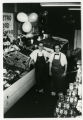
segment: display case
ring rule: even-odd
[[[29,91],[31,87],[35,84],[35,69],[32,70],[25,75],[20,79],[13,84],[5,90],[4,91],[4,113],[5,113],[19,100],[25,93]]]
[[[29,59],[30,57],[25,55],[18,51],[11,51],[9,52],[5,54],[4,53],[3,64],[3,81],[4,97],[4,113],[5,113],[20,99],[25,93],[29,91],[29,89],[31,89],[35,83],[35,71],[34,67],[33,69],[30,69],[29,64]]]

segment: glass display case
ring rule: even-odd
[[[15,103],[35,85],[35,69],[31,69],[29,66],[29,63],[30,57],[23,54],[18,50],[14,50],[14,48],[12,51],[8,49],[8,51],[4,52],[3,57],[3,82],[4,98],[4,115]]]

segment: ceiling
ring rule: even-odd
[[[78,2],[74,4],[72,3],[67,4],[65,3],[57,3],[57,5],[53,6],[41,6],[41,3],[4,3],[3,6],[3,12],[17,12],[15,13],[22,12],[29,13],[34,12],[38,13],[39,16],[42,16],[45,11],[47,11],[47,15],[42,17],[45,19],[46,19],[46,23],[45,26],[47,26],[49,32],[55,33],[56,32],[60,32],[60,30],[63,34],[63,32],[67,33],[65,32],[70,31],[76,29],[81,29],[81,10],[69,10],[69,8],[80,8],[80,3]]]

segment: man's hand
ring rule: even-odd
[[[49,61],[48,57],[47,59],[46,57],[46,63],[50,62]]]
[[[46,63],[49,63],[48,59],[47,61],[46,59]]]
[[[66,76],[66,72],[65,71],[62,75],[62,77],[65,77]]]
[[[49,72],[49,75],[52,76],[52,72]]]
[[[29,68],[30,66],[35,64],[34,60],[30,59],[29,64]]]

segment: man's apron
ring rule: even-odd
[[[55,54],[52,62],[52,69],[51,67],[52,75],[52,82],[51,86],[52,88],[51,89],[56,92],[59,92],[64,90],[64,78],[63,80],[64,76],[63,78],[62,75],[64,71],[64,67],[61,66],[61,62],[60,61],[61,57],[61,53],[60,56],[58,60],[56,59],[55,58]]]
[[[44,88],[45,80],[45,72],[46,68],[45,70],[46,64],[44,55],[40,56],[39,57],[37,52],[37,58],[35,66],[36,78],[36,80],[37,88],[40,89]]]

